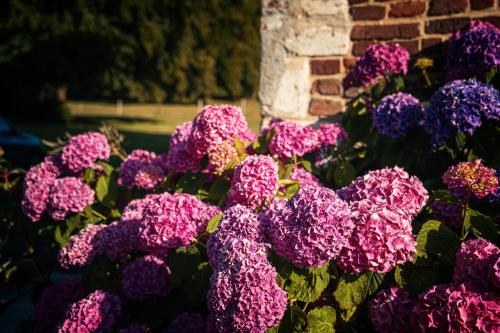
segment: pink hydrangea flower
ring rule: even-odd
[[[208,163],[209,171],[218,174],[222,174],[224,171],[226,165],[238,156],[238,152],[235,147],[231,141],[224,141],[211,148],[208,152]]]
[[[120,167],[118,182],[119,185],[127,187],[129,189],[135,188],[135,179],[136,175],[143,166],[152,163],[156,157],[155,153],[140,149],[132,151],[122,163]]]
[[[341,251],[338,262],[341,268],[349,272],[358,273],[367,270],[383,273],[388,272],[399,264],[414,260],[413,256],[416,252],[416,243],[411,228],[411,221],[408,216],[394,211],[392,207],[384,206],[376,206],[369,200],[364,200],[351,203],[352,218],[355,225],[354,231],[346,246]]]
[[[198,313],[191,313],[183,312],[170,322],[167,329],[162,333],[195,333],[206,332],[206,322],[204,318]]]
[[[411,326],[410,321],[411,312],[414,305],[414,301],[410,297],[408,293],[403,289],[396,287],[392,287],[392,288],[380,291],[368,304],[369,315],[374,326],[378,332],[385,333],[403,333],[412,332],[413,327]]]
[[[318,178],[304,168],[300,166],[294,168],[291,173],[289,177],[289,179],[297,181],[299,183],[300,187],[311,186],[320,186],[322,185]]]
[[[63,178],[57,179],[52,187],[49,195],[47,208],[50,215],[54,220],[64,220],[69,213],[81,213],[87,206],[91,205],[94,201],[95,192],[86,184],[81,179],[74,177],[65,177]]]
[[[175,194],[164,193],[149,200],[143,211],[143,224],[141,232],[141,238],[150,253],[160,256],[164,255],[170,249],[182,246],[189,246],[197,235],[205,230],[208,222],[213,216],[217,215],[220,211],[217,207],[204,203],[192,195],[175,193]]]
[[[34,309],[33,318],[35,325],[35,332],[39,333],[54,332],[57,327],[59,322],[63,319],[65,313],[68,306],[84,297],[85,296],[83,284],[78,280],[66,280],[54,284],[45,289],[43,293],[37,302]]]
[[[488,276],[489,280],[490,280],[490,284],[498,289],[500,289],[500,255],[493,263],[491,266]]]
[[[97,332],[106,333],[111,332],[121,313],[121,302],[119,297],[105,291],[97,290],[85,298],[71,305],[66,313],[65,318],[58,330],[58,333]]]
[[[248,157],[236,167],[231,180],[231,187],[228,193],[228,207],[237,204],[241,204],[252,209],[265,205],[274,197],[278,189],[278,165],[271,157],[260,155],[253,155]]]
[[[161,259],[152,255],[148,255],[137,259],[128,264],[123,270],[122,277],[122,289],[125,295],[132,299],[143,299],[158,296],[165,296],[170,287],[170,269],[165,262]]]
[[[265,235],[268,235],[270,225],[273,220],[277,218],[277,214],[285,207],[288,200],[284,198],[275,197],[269,205],[259,212],[259,217],[261,225]]]
[[[67,243],[60,251],[58,260],[60,265],[64,268],[69,268],[74,266],[81,267],[88,265],[98,255],[104,253],[104,247],[97,235],[107,226],[102,224],[98,225],[89,224],[77,234],[70,237]]]
[[[330,123],[326,124],[321,124],[316,131],[318,138],[318,146],[325,148],[337,145],[341,140],[346,141],[348,140],[348,135],[344,128],[340,124],[334,123]]]
[[[278,156],[281,160],[286,161],[294,156],[300,157],[314,150],[318,145],[318,136],[312,127],[308,126],[304,126],[294,123],[283,121],[279,121],[270,125],[268,130],[274,129],[274,133],[269,143],[269,152],[273,155]]]
[[[457,284],[465,283],[471,290],[485,291],[493,289],[495,287],[487,277],[492,267],[500,256],[500,250],[498,247],[484,239],[478,238],[479,239],[468,240],[462,243],[456,254],[456,264],[453,279],[453,283]]]
[[[124,209],[121,217],[121,221],[142,221],[144,214],[143,216],[144,209],[150,201],[156,199],[161,195],[157,194],[150,194],[141,199],[136,199],[129,202]]]
[[[98,159],[105,160],[109,159],[111,152],[109,144],[106,138],[103,134],[96,132],[89,132],[83,134],[77,135],[71,138],[63,149],[61,156],[61,160],[64,167],[69,171],[75,174],[77,174],[88,168],[96,168],[96,162]]]
[[[203,109],[196,117],[193,121],[192,128],[188,141],[188,150],[195,158],[200,159],[206,155],[211,148],[224,141],[238,137],[244,137],[248,136],[248,124],[240,108],[229,105],[206,105]]]
[[[21,207],[23,212],[30,220],[34,222],[38,221],[46,210],[50,192],[53,185],[49,183],[45,182],[39,182],[31,185],[25,189],[24,196],[21,203]]]
[[[135,251],[140,250],[144,247],[141,243],[139,238],[141,225],[140,221],[136,220],[129,221],[116,221],[104,227],[97,236],[100,244],[102,244],[102,251],[111,261],[124,261],[129,255]]]
[[[188,148],[188,141],[192,127],[192,122],[187,122],[178,126],[172,135],[170,139],[169,149],[165,159],[168,170],[178,173],[195,172],[199,170],[201,158],[196,157],[191,154]]]
[[[135,186],[140,189],[144,189],[149,190],[156,188],[160,185],[164,178],[164,170],[160,167],[151,163],[150,165],[146,165],[142,166],[136,174],[134,180]]]
[[[443,175],[443,181],[451,192],[458,198],[465,199],[469,195],[473,194],[476,198],[480,199],[490,194],[495,192],[499,184],[498,178],[495,175],[494,170],[484,166],[480,160],[477,160],[473,162],[462,162],[455,166],[451,166]]]
[[[448,285],[438,285],[432,287],[426,291],[419,295],[416,305],[412,308],[411,323],[415,330],[419,332],[447,332],[448,321],[447,312],[447,304],[450,290]]]
[[[24,179],[24,188],[26,189],[35,184],[43,183],[52,184],[61,174],[60,155],[50,156],[45,158],[44,161],[30,168],[27,172]]]
[[[350,217],[350,210],[346,202],[340,199],[331,189],[315,186],[306,186],[291,198],[280,212],[276,214],[269,226],[269,235],[273,249],[277,254],[286,258],[299,268],[319,267],[328,261],[337,257],[342,248],[346,245],[354,227]]]
[[[337,194],[343,199],[350,203],[362,200],[368,200],[374,205],[381,205],[392,208],[391,210],[400,212],[413,217],[417,215],[425,205],[428,198],[428,193],[421,182],[417,177],[411,176],[403,169],[398,167],[369,171],[367,174],[356,179],[349,185],[337,191]]]

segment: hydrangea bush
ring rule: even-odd
[[[345,84],[367,86],[338,125],[323,123],[305,126],[276,118],[256,136],[250,129],[240,109],[229,105],[208,105],[191,121],[178,126],[164,152],[135,150],[127,154],[116,148],[116,137],[94,132],[74,136],[25,173],[24,180],[0,157],[2,191],[16,204],[4,213],[9,238],[1,241],[0,273],[8,283],[32,292],[34,314],[21,325],[28,332],[269,332],[500,332],[500,261],[498,213],[499,179],[499,92],[485,80],[490,76],[465,77],[435,87],[431,100],[404,89],[410,54],[399,45],[372,45],[358,61]],[[451,53],[479,42],[475,52],[448,66],[462,67],[462,73],[477,72],[496,64],[485,40],[496,40],[498,31],[489,26],[473,25],[453,35]],[[15,246],[26,250],[16,258]]]

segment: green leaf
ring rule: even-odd
[[[426,267],[410,263],[406,263],[405,265],[397,266],[394,274],[395,280],[399,287],[406,289],[412,296],[418,296],[418,295],[432,286],[440,283],[441,279],[439,269],[434,265],[430,265]]]
[[[278,332],[281,333],[303,333],[307,326],[307,317],[305,313],[301,309],[295,305],[289,305],[284,315],[280,324]]]
[[[459,203],[459,200],[454,196],[447,190],[434,190],[436,191],[432,191],[432,196],[433,198],[438,200],[443,203]],[[442,181],[440,180],[439,180],[440,182]]]
[[[208,196],[208,200],[215,203],[219,203],[219,202],[223,201],[230,187],[230,181],[223,177],[218,177],[213,183],[210,187]]]
[[[484,238],[496,244],[500,243],[500,226],[494,222],[492,218],[477,211],[469,208],[465,211],[464,226],[466,222],[472,230],[473,234],[478,237]]]
[[[110,164],[101,161],[101,162],[98,163],[103,167],[104,174],[109,177],[112,174],[114,170],[113,166],[110,165]]]
[[[219,223],[223,216],[223,214],[221,213],[216,215],[209,220],[207,225],[206,232],[211,234],[212,233],[217,229]]]
[[[180,247],[174,251],[170,251],[167,258],[168,264],[171,269],[171,280],[172,286],[176,287],[180,286],[184,282],[190,280],[192,276],[197,270],[201,259],[199,249],[195,246],[187,247]]]
[[[467,142],[467,138],[466,134],[462,132],[458,132],[455,137],[456,144],[459,151],[462,151],[465,147]]]
[[[328,263],[319,268],[299,269],[294,267],[286,278],[284,285],[284,289],[287,293],[290,300],[298,300],[306,302],[312,302],[318,299],[329,283],[330,277],[328,273]]]
[[[186,193],[196,195],[203,184],[205,180],[205,176],[204,175],[189,173],[185,173],[177,182],[175,188],[175,193]]]
[[[339,187],[343,187],[347,185],[352,182],[352,181],[356,176],[356,170],[352,165],[352,164],[347,161],[341,161],[335,166],[333,174],[333,179],[335,182]]]
[[[109,178],[105,176],[100,176],[97,181],[96,186],[96,196],[99,202],[103,202],[105,197],[107,196],[109,189]]]
[[[381,284],[383,279],[383,274],[368,271],[357,276],[344,273],[340,279],[337,288],[334,293],[334,296],[341,310],[342,310],[341,315],[344,320],[348,321],[356,311],[357,307],[361,304],[371,295],[375,293]]]
[[[84,170],[83,178],[85,183],[89,184],[93,182],[95,178],[95,170],[91,168],[88,168]]]
[[[306,160],[303,160],[299,163],[301,163],[305,170],[309,171],[307,172],[313,173],[313,167],[311,162]]]
[[[416,245],[417,253],[417,257],[428,257],[428,254],[439,255],[437,254],[454,255],[460,244],[460,239],[455,233],[446,226],[440,222],[435,220],[430,220],[423,224],[416,238],[417,246]]]
[[[247,143],[243,141],[236,137],[234,139],[234,147],[235,147],[237,151],[239,156],[243,158],[247,155],[246,150]]]
[[[334,333],[335,331],[336,314],[335,309],[329,306],[323,306],[325,307],[317,308],[312,310],[307,314],[308,332],[313,333]]]

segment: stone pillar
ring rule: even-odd
[[[310,61],[310,57],[344,56],[350,51],[350,20],[347,0],[263,0],[262,8],[261,31],[262,50],[260,87],[259,96],[264,125],[274,116],[306,124],[316,122],[320,116],[331,115],[340,112],[343,104],[340,96],[326,100],[326,105],[316,106],[318,102],[312,99],[312,74],[316,71],[330,72],[334,73],[336,64],[321,63],[318,68]],[[323,84],[320,89],[330,91],[337,89],[336,82]],[[320,112],[309,112],[311,106]],[[337,109],[334,113],[331,109],[332,105]],[[325,113],[321,113],[322,107]]]

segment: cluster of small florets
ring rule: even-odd
[[[302,125],[285,121],[276,121],[271,124],[264,132],[271,130],[274,132],[269,143],[269,152],[273,155],[275,155],[285,162],[294,156],[300,157],[316,149],[318,145],[318,137],[312,126],[302,126]]]
[[[382,99],[372,115],[374,128],[375,126],[378,131],[392,138],[397,138],[403,136],[410,128],[415,127],[419,124],[424,114],[424,110],[422,104],[416,98],[409,94],[399,92],[394,94],[386,96]]]
[[[206,326],[206,322],[202,315],[198,313],[188,313],[184,312],[179,315],[173,320],[169,323],[168,328],[163,333],[198,333],[207,331]]]
[[[382,76],[386,76],[392,74],[406,74],[408,69],[408,62],[410,57],[409,52],[398,44],[374,44],[369,46],[363,55],[357,61],[353,69],[348,74],[344,80],[344,87],[348,88],[351,87],[363,86],[374,83],[376,79]]]
[[[454,166],[449,167],[442,177],[443,181],[451,192],[458,198],[465,200],[471,195],[474,195],[476,198],[480,199],[496,191],[499,185],[499,181],[493,170],[483,165],[480,160],[469,162],[462,162]]]
[[[273,249],[277,254],[286,258],[299,268],[319,267],[329,260],[336,258],[342,248],[346,245],[354,227],[350,217],[350,210],[347,203],[340,199],[333,190],[317,186],[307,186],[302,188],[290,199],[282,210],[275,215],[269,226],[269,236]]]
[[[89,168],[97,168],[96,161],[99,160],[105,160],[109,159],[111,152],[110,147],[106,138],[103,134],[96,132],[88,132],[88,133],[77,135],[71,138],[63,149],[61,156],[61,160],[64,167],[71,173],[78,174]]]
[[[450,39],[447,61],[449,69],[448,78],[453,79],[467,78],[475,76],[484,76],[488,70],[494,68],[500,64],[500,57],[498,51],[500,47],[500,29],[490,23],[478,21],[471,21],[469,25],[458,31]]]
[[[199,170],[200,166],[200,159],[193,156],[188,149],[188,141],[192,127],[192,122],[190,121],[177,126],[170,139],[169,148],[166,158],[166,163],[168,170],[176,173],[195,172]]]
[[[157,157],[155,153],[139,149],[132,151],[132,152],[121,165],[118,180],[118,184],[126,187],[129,189],[135,188],[144,189],[151,189],[155,188],[160,184],[164,177],[165,171],[160,162],[162,162],[162,157]]]
[[[426,132],[432,137],[432,141],[434,145],[439,145],[456,133],[465,133],[472,135],[476,129],[482,125],[482,118],[496,121],[500,120],[500,104],[499,106],[500,95],[497,89],[488,84],[477,81],[473,79],[466,80],[458,80],[450,82],[442,87],[431,96],[429,107],[426,109],[423,120],[423,125]]]
[[[311,186],[321,186],[321,183],[318,178],[304,168],[300,166],[296,166],[292,171],[289,177],[290,180],[294,180],[298,182],[300,186],[300,187]]]
[[[167,265],[164,260],[152,255],[149,255],[136,259],[130,263],[123,269],[122,276],[122,290],[127,297],[140,300],[157,296],[164,296],[168,292],[170,285],[170,269]]]
[[[102,250],[108,259],[115,261],[124,261],[128,256],[130,254],[138,250],[142,250],[144,247],[139,237],[141,225],[140,220],[133,220],[129,221],[121,219],[120,221],[115,221],[108,225],[99,232],[98,238],[103,248]]]
[[[121,302],[118,297],[108,292],[97,290],[83,299],[71,305],[67,311],[64,320],[58,329],[58,333],[91,332],[111,332],[121,312]]]
[[[188,150],[196,158],[201,159],[208,153],[211,148],[224,141],[238,137],[244,137],[248,136],[248,124],[240,108],[229,105],[208,105],[199,113],[193,121],[192,129],[188,141]]]
[[[66,280],[54,284],[44,290],[34,309],[33,318],[36,327],[34,332],[54,332],[58,324],[63,318],[68,306],[84,297],[84,291],[83,284],[78,280]]]
[[[272,200],[278,189],[278,165],[271,157],[262,155],[251,155],[238,165],[235,170],[231,180],[231,186],[228,195],[228,206],[240,204],[253,209],[266,204]]]
[[[222,174],[224,171],[227,164],[233,160],[238,156],[238,152],[235,147],[232,141],[224,141],[211,148],[208,152],[208,161],[209,171],[218,174]]]
[[[427,192],[420,181],[415,177],[410,177],[402,168],[394,167],[369,172],[365,176],[359,177],[348,186],[337,191],[340,197],[349,202],[355,227],[351,238],[340,254],[339,263],[344,270],[351,272],[361,272],[366,269],[377,272],[388,272],[397,265],[412,260],[416,245],[412,231],[411,222],[424,206],[428,198]]]
[[[484,198],[484,202],[488,203],[490,206],[495,207],[495,208],[500,207],[500,168],[494,169],[494,171],[495,175],[499,181],[499,185],[496,190],[492,192],[487,196]]]
[[[94,190],[91,189],[89,185],[85,184],[81,179],[74,177],[65,177],[63,178],[57,179],[52,187],[49,195],[47,208],[50,215],[54,220],[64,220],[68,214],[82,212],[85,208],[93,203],[95,194]]]
[[[140,237],[149,253],[161,256],[165,254],[168,250],[182,246],[189,246],[198,234],[204,231],[209,220],[220,212],[219,208],[205,203],[201,201],[192,195],[175,193],[175,194],[164,193],[148,200],[143,212],[143,218]]]
[[[411,299],[409,294],[403,289],[396,287],[392,287],[392,288],[380,291],[368,305],[369,315],[374,326],[379,333],[401,333],[412,332],[412,327],[409,319],[415,302]]]
[[[66,245],[60,250],[58,259],[59,263],[63,268],[78,267],[82,267],[91,263],[97,255],[103,254],[104,245],[100,242],[99,233],[107,226],[102,224],[89,224],[78,233],[70,237]]]
[[[329,123],[327,124],[321,124],[316,132],[318,139],[318,148],[326,148],[337,145],[341,141],[348,141],[348,135],[344,128],[340,125],[336,123]]]
[[[444,223],[449,226],[455,228],[461,228],[463,223],[462,214],[463,209],[461,204],[457,203],[447,203],[443,202],[438,199],[434,199],[431,203],[430,206],[432,210],[432,214],[433,218]]]

